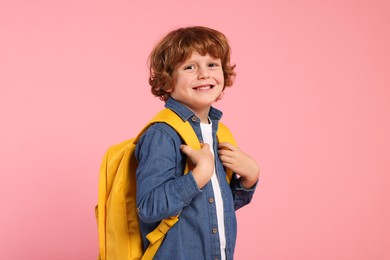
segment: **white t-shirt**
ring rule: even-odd
[[[218,179],[214,167],[214,172],[211,179],[213,190],[214,196],[214,200],[216,204],[216,209],[218,225],[220,245],[221,249],[221,259],[226,259],[225,251],[226,245],[225,229],[224,220],[224,213],[222,196],[220,188]],[[215,158],[213,148],[212,125],[210,121],[210,124],[200,123],[203,142],[209,144],[212,153]]]

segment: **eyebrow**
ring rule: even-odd
[[[216,58],[211,57],[205,61],[207,62],[214,61],[212,62],[218,61],[222,62],[222,59],[220,58]],[[183,64],[190,63],[195,63],[198,61],[191,59],[187,60],[186,60],[182,62]]]

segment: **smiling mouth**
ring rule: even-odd
[[[201,91],[202,90],[208,90],[213,88],[215,86],[213,85],[202,85],[204,86],[199,86],[192,89],[199,90]]]

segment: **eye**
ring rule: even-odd
[[[211,64],[210,62],[208,66],[211,67],[219,67],[220,65],[220,64],[216,62],[212,62]]]
[[[192,64],[184,66],[184,70],[187,70],[196,69],[195,65]]]

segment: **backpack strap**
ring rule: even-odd
[[[140,138],[145,131],[153,124],[158,122],[162,122],[167,124],[174,128],[179,135],[184,141],[187,145],[194,149],[201,149],[200,144],[196,135],[192,127],[188,121],[183,121],[176,113],[169,109],[165,108],[158,113],[141,131],[133,143],[137,143]]]
[[[152,124],[160,122],[165,123],[173,127],[182,139],[186,145],[190,146],[192,149],[197,150],[201,149],[200,143],[192,127],[188,121],[184,121],[173,111],[171,109],[165,108],[155,115],[155,117],[151,120],[149,122],[141,131],[135,139],[133,144],[136,144],[139,140],[142,135]],[[189,173],[190,169],[188,162],[185,166],[184,173]]]
[[[235,146],[237,146],[237,144],[231,132],[227,126],[220,122],[219,121],[217,134],[218,142],[227,142]]]
[[[158,122],[162,122],[167,124],[174,128],[175,130],[188,146],[195,150],[201,149],[200,143],[192,127],[188,121],[183,121],[176,113],[169,109],[165,108],[158,113],[141,131],[135,139],[134,144],[138,142],[143,133],[153,124]],[[147,260],[152,259],[161,245],[166,234],[169,230],[179,219],[179,215],[167,218],[161,221],[157,228],[148,234],[147,239],[151,242],[144,253],[142,260]],[[219,122],[217,136],[219,142],[228,142],[236,146],[237,145],[229,129],[223,124]],[[233,172],[226,168],[226,177],[229,184],[233,173]],[[189,172],[189,165],[187,161],[184,173]]]
[[[144,253],[141,260],[150,260],[154,259],[154,257],[162,243],[167,233],[176,223],[179,219],[179,215],[177,216],[173,216],[162,220],[156,228],[145,237],[150,241],[150,243],[148,247]]]
[[[219,143],[226,142],[227,142],[237,147],[237,144],[235,140],[228,127],[222,123],[220,122],[219,121],[217,135],[218,141]],[[226,178],[228,182],[229,184],[232,178],[233,172],[233,171],[227,168],[225,168],[226,174]]]
[[[139,140],[142,135],[152,124],[160,122],[165,123],[173,127],[185,143],[193,149],[201,149],[200,143],[192,127],[188,121],[184,122],[176,113],[169,109],[165,108],[158,113],[140,132],[134,140],[135,145]],[[152,259],[161,245],[166,234],[172,226],[176,224],[179,219],[179,215],[177,216],[172,216],[168,218],[162,220],[156,229],[155,229],[147,235],[147,239],[151,242],[142,257],[142,260],[147,260]],[[190,169],[188,163],[186,163],[184,173],[188,173]]]

